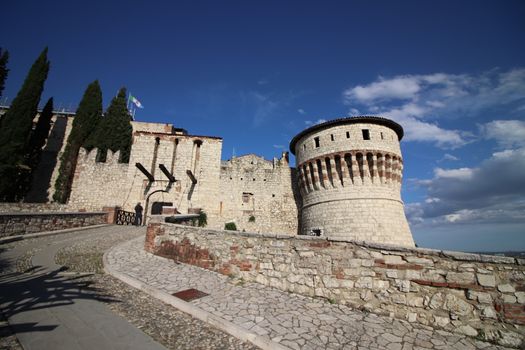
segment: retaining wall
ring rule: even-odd
[[[20,235],[39,232],[50,231],[87,226],[107,223],[107,212],[19,212],[17,213],[0,213],[0,237],[4,237],[16,235]]]
[[[508,346],[520,347],[525,333],[525,260],[503,257],[416,248],[407,248],[360,242],[346,242],[320,237],[260,234],[213,230],[162,223],[153,223],[148,226],[145,245],[147,251],[247,281],[256,282],[283,290],[313,297],[319,297],[366,311],[386,315],[443,329],[462,333]]]

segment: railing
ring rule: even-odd
[[[122,210],[118,210],[117,213],[116,224],[119,225],[134,225],[135,223],[135,213]]]

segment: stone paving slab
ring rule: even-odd
[[[246,332],[267,340],[268,348],[277,347],[286,347],[292,349],[380,349],[407,350],[432,349],[507,349],[500,346],[470,338],[464,335],[438,330],[401,320],[364,313],[342,305],[331,304],[325,301],[288,293],[254,283],[238,283],[226,276],[194,266],[179,263],[147,253],[143,249],[144,239],[141,237],[114,247],[106,253],[105,263],[114,271],[123,276],[128,276],[141,282],[146,290],[156,290],[165,297],[177,299],[168,295],[191,288],[197,289],[210,295],[188,302],[192,307],[186,310],[195,310],[213,315],[215,320],[223,320]],[[186,302],[176,301],[180,304]]]

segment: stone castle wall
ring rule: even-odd
[[[65,149],[66,143],[72,128],[74,117],[74,113],[55,113],[51,120],[51,127],[48,138],[45,145],[42,150],[41,159],[35,171],[35,175],[30,190],[25,199],[27,202],[36,203],[42,203],[52,201],[54,192],[54,186],[59,173],[60,159]],[[161,123],[150,123],[131,121],[133,131],[141,131],[167,133],[173,132],[173,124]],[[35,122],[38,120],[39,114],[36,115]]]
[[[70,199],[68,205],[84,210],[93,211],[101,210],[104,206],[123,206],[127,195],[130,189],[127,182],[128,164],[118,162],[120,152],[114,152],[108,151],[106,162],[96,162],[97,148],[88,152],[82,147],[79,153]]]
[[[525,334],[525,260],[510,258],[425,249],[397,247],[390,245],[356,242],[344,242],[322,237],[296,236],[219,231],[169,224],[153,224],[148,227],[145,246],[146,250],[181,262],[195,265],[250,282],[256,282],[282,290],[309,296],[322,298],[370,312],[386,315],[480,338],[508,346],[520,346]]]
[[[295,169],[290,168],[288,161],[287,154],[283,154],[281,158],[270,161],[250,153],[250,155],[234,158],[222,163],[220,177],[220,217],[226,222],[234,222],[238,230],[244,230],[252,232],[277,232],[289,234],[297,234],[298,226],[298,194],[294,187]]]
[[[54,185],[58,176],[58,172],[60,165],[60,158],[64,151],[67,139],[71,130],[73,120],[70,116],[62,114],[55,114],[51,120],[51,128],[45,145],[42,150],[40,161],[35,171],[30,190],[25,199],[28,202],[44,203],[52,200],[54,192]]]
[[[292,234],[297,234],[297,191],[294,192],[293,170],[289,166],[287,158],[276,159],[272,162],[253,155],[235,158],[221,164],[222,139],[218,138],[174,133],[171,124],[134,123],[133,142],[129,164],[118,163],[118,152],[114,156],[110,151],[106,163],[95,162],[96,149],[88,154],[82,149],[79,157],[69,204],[73,207],[88,210],[100,210],[105,206],[118,206],[128,211],[133,211],[138,202],[149,213],[155,202],[168,203],[182,214],[201,209],[208,215],[208,227],[222,229],[227,222],[235,222],[239,230],[270,231]],[[140,163],[156,180],[152,183],[134,164]],[[172,184],[166,175],[160,170],[161,163],[177,180]],[[193,183],[192,175],[197,182]]]
[[[218,189],[222,140],[217,138],[144,131],[134,131],[133,142],[129,163],[118,163],[118,153],[109,152],[106,163],[95,162],[96,150],[92,150],[88,155],[82,148],[79,157],[71,194],[70,205],[88,210],[100,209],[105,206],[118,206],[128,211],[133,211],[136,204],[140,203],[146,210],[150,210],[154,202],[170,203],[181,212],[185,213],[192,208],[201,208],[208,214],[210,223],[215,227],[218,214]],[[155,181],[151,182],[134,164],[139,163],[154,176]],[[174,183],[170,183],[167,177],[159,168],[160,163],[177,179]],[[198,183],[193,183],[188,171],[191,171]]]
[[[403,165],[399,143],[399,138],[393,128],[364,121],[357,123],[339,124],[316,128],[300,137],[294,144],[299,178],[299,187],[303,198],[301,212],[302,221],[301,230],[302,234],[315,233],[329,236],[333,238],[396,244],[413,247],[414,243],[404,212],[400,192]]]
[[[219,180],[222,145],[222,138],[188,135],[178,135],[137,131],[134,135],[128,182],[136,181],[132,191],[130,206],[134,207],[137,202],[145,203],[146,199],[152,192],[160,190],[165,192],[157,192],[149,197],[150,204],[156,201],[173,203],[173,207],[182,213],[186,213],[191,209],[200,208],[208,214],[208,223],[214,227],[219,227],[218,221],[219,203]],[[156,181],[150,184],[146,178],[135,166],[138,161],[154,176]],[[164,165],[167,170],[174,175],[176,182],[170,185],[168,178],[159,168],[160,163]],[[195,177],[198,183],[193,183],[188,171]]]

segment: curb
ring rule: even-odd
[[[135,288],[140,290],[162,301],[195,318],[205,322],[243,341],[248,341],[264,350],[290,350],[289,348],[275,342],[266,337],[257,334],[199,308],[192,304],[175,297],[163,291],[153,287],[125,273],[116,270],[109,264],[107,256],[111,251],[121,245],[117,245],[106,251],[103,256],[104,271],[108,274]]]
[[[47,231],[41,232],[22,235],[17,235],[0,238],[0,245],[3,244],[27,239],[44,237],[49,236],[57,235],[71,232],[78,231],[86,230],[103,227],[111,225],[109,224],[97,224],[99,225],[94,225],[79,227],[60,230],[51,231]]]

